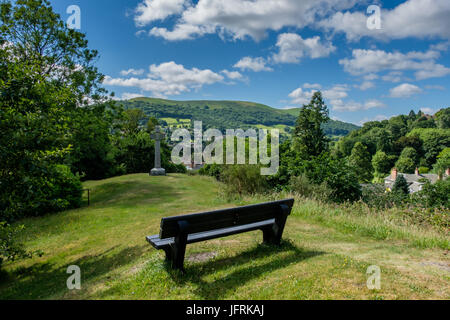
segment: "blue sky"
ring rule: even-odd
[[[101,72],[106,75],[105,87],[121,99],[138,96],[161,97],[178,100],[209,99],[254,101],[278,108],[298,107],[307,102],[314,91],[321,89],[333,118],[358,124],[371,120],[378,120],[420,109],[430,114],[449,105],[450,69],[450,0],[368,1],[346,0],[196,0],[52,0],[52,5],[65,21],[70,15],[66,11],[70,5],[78,5],[81,10],[81,31],[87,34],[90,47],[101,53],[97,64]],[[380,29],[366,26],[368,18],[376,26],[377,11],[367,12],[369,5],[377,5],[380,10]]]

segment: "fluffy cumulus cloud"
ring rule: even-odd
[[[430,50],[423,52],[412,51],[407,53],[395,52],[387,52],[382,50],[362,49],[356,49],[352,51],[352,58],[341,59],[339,63],[345,68],[343,69],[353,75],[360,75],[378,73],[384,71],[391,72],[385,78],[386,81],[398,81],[402,78],[394,77],[400,75],[399,71],[413,71],[416,79],[420,80],[437,77],[442,77],[450,74],[450,69],[436,62],[440,55],[440,51]],[[397,72],[392,74],[392,71]]]
[[[134,69],[132,68],[127,70],[123,70],[119,73],[123,76],[133,75],[136,76],[143,75],[145,71],[144,69]]]
[[[352,101],[348,101],[344,100],[349,96],[350,87],[348,85],[341,84],[335,85],[330,88],[321,90],[323,97],[332,109],[339,112],[348,111],[352,112],[357,111],[366,110],[374,108],[381,108],[385,107],[385,104],[375,99],[370,99],[363,103]],[[309,84],[304,84],[303,86],[296,89],[289,94],[290,99],[292,104],[302,105],[310,102],[312,96],[317,90],[313,89],[309,91],[307,87]]]
[[[345,33],[349,40],[356,40],[365,36],[386,40],[413,37],[450,39],[450,0],[407,0],[391,9],[381,9],[382,28],[378,30],[372,30],[367,27],[368,16],[364,10],[352,10],[359,1],[355,0],[229,0],[200,0],[196,3],[190,0],[142,0],[135,10],[135,23],[141,27],[151,25],[172,16],[176,17],[174,26],[170,29],[165,26],[152,26],[149,34],[171,40],[182,40],[191,39],[208,34],[216,33],[222,37],[229,36],[234,39],[243,39],[247,37],[259,40],[265,36],[268,30],[278,31],[285,27],[294,27],[301,29],[305,27],[330,31],[332,33]]]
[[[395,98],[408,98],[412,96],[413,95],[421,93],[423,91],[418,86],[407,83],[404,83],[400,85],[395,87],[390,90],[390,97]]]
[[[243,76],[240,72],[236,71],[234,71],[224,70],[220,72],[224,74],[225,74],[226,77],[232,80],[239,80],[243,79]]]
[[[331,43],[325,43],[321,42],[320,37],[316,36],[311,38],[303,39],[300,35],[293,33],[284,33],[279,35],[276,45],[279,50],[273,57],[274,62],[279,63],[296,63],[300,62],[300,59],[304,57],[314,58],[327,57],[336,49]]]
[[[171,15],[177,15],[177,20],[172,29],[154,26],[150,30],[150,35],[162,37],[167,40],[182,40],[191,39],[208,34],[218,33],[222,38],[228,36],[234,39],[243,39],[249,37],[258,40],[264,38],[268,29],[277,31],[288,26],[300,28],[313,24],[317,17],[324,17],[332,12],[349,9],[354,6],[357,0],[226,0],[199,0],[195,5],[192,1],[170,0],[145,0],[137,7],[135,20],[138,26],[148,25],[158,20],[162,20]],[[167,6],[162,4],[168,2]]]
[[[113,78],[109,76],[105,76],[104,84],[106,85],[133,88],[137,88],[143,91],[150,92],[155,96],[162,97],[176,95],[196,89],[200,89],[205,85],[213,84],[224,80],[223,76],[208,69],[202,70],[197,68],[187,69],[183,66],[172,61],[156,65],[154,64],[150,66],[148,75],[144,78],[138,78],[134,77],[128,78]]]
[[[246,70],[250,70],[255,72],[266,71],[273,71],[273,69],[268,66],[267,65],[267,60],[261,57],[254,58],[252,57],[245,57],[241,59],[232,67],[240,69],[244,71]]]
[[[177,14],[181,14],[185,8],[187,1],[183,0],[145,0],[139,4],[135,10],[135,22],[137,26],[144,26],[155,21],[163,20],[170,16]]]
[[[381,20],[381,29],[369,29],[367,26],[368,15],[363,11],[348,12],[337,12],[329,17],[318,22],[317,25],[334,33],[339,32],[345,33],[348,40],[355,41],[365,36],[372,37],[385,40],[390,39],[399,39],[411,37],[424,38],[437,38],[450,39],[450,1],[446,0],[408,0],[391,9],[382,9],[380,14]]]
[[[331,102],[333,110],[342,112],[345,111],[356,112],[354,111],[368,110],[374,108],[381,108],[385,107],[385,104],[378,100],[374,99],[367,100],[367,101],[363,103],[352,101],[343,101],[339,99],[338,100],[334,100]]]

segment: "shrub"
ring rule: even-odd
[[[400,194],[407,195],[409,194],[409,187],[407,182],[403,175],[399,174],[396,179],[393,186],[392,191],[392,192]]]
[[[82,193],[82,185],[78,176],[76,176],[71,172],[70,168],[64,165],[51,165],[47,167],[43,166],[35,169],[26,176],[16,177],[15,181],[4,180],[4,188],[0,194],[0,219],[4,221],[12,221],[27,216],[39,216],[44,214],[78,207],[81,205]]]
[[[5,222],[0,222],[0,270],[3,261],[13,261],[19,258],[27,258],[31,256],[31,254],[26,252],[24,248],[23,244],[17,241],[17,236],[20,231],[24,228],[23,226],[17,227],[13,227]]]
[[[421,191],[415,193],[412,197],[412,202],[414,203],[423,205],[427,208],[433,208],[442,207],[450,209],[450,180],[448,177],[447,179],[438,181],[436,183],[432,184],[427,180],[423,186]]]
[[[329,197],[331,196],[332,192],[326,183],[319,184],[312,184],[305,174],[296,177],[292,177],[289,186],[290,190],[297,194],[302,196],[306,198],[310,198],[326,202],[330,200]]]
[[[386,187],[382,184],[369,184],[363,186],[362,191],[362,195],[361,200],[369,206],[374,208],[381,209],[387,209],[401,205],[403,200],[404,200],[404,196],[394,192],[387,192]]]
[[[262,176],[260,171],[261,167],[257,165],[232,165],[226,166],[223,170],[220,178],[225,184],[225,191],[228,195],[232,194],[243,195],[261,193],[267,190],[268,184],[265,176]]]
[[[421,174],[425,174],[429,173],[430,169],[426,167],[419,167],[418,170],[419,168],[419,173]]]
[[[204,167],[199,170],[199,174],[204,175],[215,177],[218,180],[220,180],[221,175],[223,171],[224,167],[223,165],[213,164],[206,164]]]

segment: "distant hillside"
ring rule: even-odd
[[[168,126],[175,126],[189,124],[190,120],[202,121],[205,128],[216,128],[220,130],[235,128],[239,128],[246,129],[251,127],[264,128],[279,128],[282,134],[289,134],[294,126],[299,109],[282,110],[273,108],[266,105],[250,102],[236,101],[213,101],[209,100],[191,101],[179,101],[149,98],[137,98],[119,102],[127,109],[139,108],[143,110],[147,115],[156,117],[165,121]],[[338,121],[331,120],[323,127],[328,136],[344,136],[355,130],[360,128],[355,125]]]

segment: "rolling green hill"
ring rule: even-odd
[[[188,101],[179,101],[150,98],[137,98],[119,102],[127,109],[140,108],[149,116],[154,116],[164,121],[166,125],[173,126],[184,126],[189,125],[190,120],[202,121],[204,128],[216,128],[220,130],[239,128],[245,129],[252,128],[279,128],[282,134],[288,134],[291,132],[296,120],[299,109],[291,109],[285,110],[277,109],[261,104],[251,102],[237,101],[214,101],[210,100]],[[328,136],[344,136],[360,127],[355,125],[338,121],[331,120],[323,127]]]

